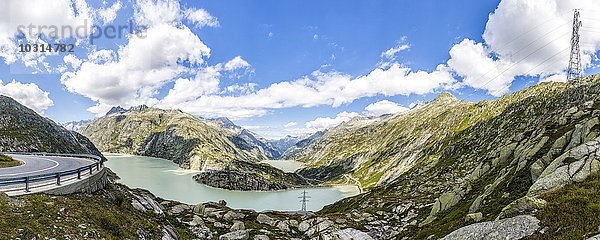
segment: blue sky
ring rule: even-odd
[[[269,138],[279,138],[289,134],[300,135],[331,127],[358,115],[368,116],[405,111],[419,101],[430,101],[443,91],[449,91],[461,99],[472,101],[491,99],[543,81],[565,81],[564,71],[568,62],[568,49],[573,8],[582,8],[582,45],[586,74],[598,73],[597,53],[600,48],[600,19],[595,17],[600,8],[593,0],[569,1],[540,0],[466,1],[241,1],[185,1],[163,0],[113,1],[57,0],[43,1],[58,11],[37,17],[30,8],[45,8],[28,0],[3,2],[6,13],[0,20],[0,93],[11,96],[28,106],[58,122],[91,119],[104,114],[110,107],[118,105],[126,107],[142,104],[164,108],[178,108],[202,117],[228,116],[235,122]],[[147,28],[145,37],[98,38],[91,44],[88,37],[63,36],[53,39],[43,35],[18,37],[15,30],[16,23],[82,26],[98,25],[103,30],[110,26],[143,26]],[[14,52],[19,43],[58,43],[76,44],[74,53],[27,54]]]

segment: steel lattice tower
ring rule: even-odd
[[[302,210],[300,211],[306,211],[306,204],[309,200],[308,199],[312,197],[306,195],[306,190],[304,190],[302,196],[301,196],[297,198],[301,198],[300,202],[302,202]]]
[[[583,71],[581,61],[580,47],[579,43],[580,37],[579,30],[583,23],[579,20],[580,14],[579,10],[575,9],[574,11],[573,26],[571,38],[571,50],[568,70],[567,77],[567,82],[582,76]]]

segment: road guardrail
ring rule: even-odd
[[[103,167],[104,159],[98,156],[89,154],[74,154],[56,153],[34,152],[0,152],[0,154],[7,154],[30,155],[51,156],[72,157],[89,158],[97,160],[96,162],[76,169],[69,170],[53,173],[43,174],[23,177],[11,178],[6,178],[0,179],[0,186],[12,185],[19,184],[25,184],[25,192],[29,192],[29,187],[30,183],[32,183],[49,180],[56,179],[56,185],[61,186],[61,178],[71,176],[77,174],[77,179],[81,179],[81,174],[89,171],[89,174],[92,175],[94,170],[99,171]]]

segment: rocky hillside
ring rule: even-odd
[[[263,153],[270,158],[274,159],[279,158],[283,151],[279,151],[271,142],[255,133],[234,124],[232,121],[225,117],[211,119],[221,123],[221,127],[235,134],[240,138],[250,145],[254,148],[258,149],[259,152]]]
[[[272,211],[258,212],[247,210],[228,208],[225,201],[202,203],[190,205],[158,198],[151,193],[140,189],[131,189],[123,185],[116,184],[111,179],[105,188],[91,194],[76,194],[65,196],[53,196],[42,194],[34,194],[16,197],[9,197],[0,192],[0,234],[0,239],[162,239],[166,240],[185,239],[219,239],[223,240],[244,239],[305,239],[322,236],[327,239],[372,239],[369,235],[350,226],[346,221],[310,213],[298,214]]]
[[[418,153],[446,137],[454,134],[481,120],[501,112],[498,108],[509,103],[499,102],[489,103],[485,102],[477,104],[457,99],[449,93],[445,92],[427,105],[414,109],[408,112],[376,117],[357,117],[325,132],[320,132],[297,144],[284,153],[284,158],[304,162],[308,167],[299,173],[309,178],[337,183],[342,182],[354,183],[358,181],[366,189],[388,182],[412,167],[419,157]]]
[[[600,74],[568,83],[542,83],[495,100],[472,103],[457,100],[448,94],[443,94],[428,105],[401,115],[394,116],[369,124],[353,124],[356,120],[329,131],[307,150],[313,152],[312,156],[298,154],[296,158],[312,164],[313,169],[304,172],[331,180],[344,173],[359,178],[362,183],[377,182],[367,194],[343,200],[325,208],[321,213],[340,215],[350,212],[361,217],[360,228],[379,238],[437,239],[448,235],[446,239],[488,239],[492,237],[516,239],[526,236],[536,239],[549,239],[559,235],[563,239],[584,239],[599,233],[597,212],[597,198],[592,194],[599,191],[597,172],[600,167]],[[332,165],[329,177],[317,169],[327,169],[326,160]],[[380,175],[379,180],[369,180],[368,171],[373,175]],[[338,132],[339,138],[328,137]],[[387,126],[397,124],[392,129]]]
[[[0,152],[8,152],[12,151],[21,152],[39,152],[66,153],[91,154],[102,156],[93,144],[85,137],[73,131],[69,131],[47,118],[41,116],[32,110],[22,105],[10,97],[0,96]]]
[[[221,170],[227,168],[231,161],[242,161],[255,162],[274,158],[272,148],[268,145],[264,144],[253,134],[234,125],[230,125],[223,121],[202,119],[178,110],[165,110],[140,106],[125,110],[116,107],[107,115],[83,126],[79,132],[88,137],[101,151],[149,156],[170,159],[186,168],[197,170]]]
[[[70,131],[78,131],[80,127],[84,125],[85,124],[89,123],[93,120],[82,120],[78,121],[74,121],[62,123],[59,124],[62,126],[66,129]]]
[[[293,136],[287,135],[286,137],[276,140],[271,140],[271,143],[282,153],[283,153],[291,147],[298,143],[300,141],[306,138],[307,137],[297,136]]]

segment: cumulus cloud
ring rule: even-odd
[[[32,83],[24,84],[19,82],[13,81],[5,85],[4,85],[0,79],[0,94],[11,97],[20,103],[41,114],[49,107],[53,105],[53,101],[48,97],[49,93],[41,90],[36,84]]]
[[[365,108],[365,114],[368,116],[379,116],[385,114],[391,114],[399,112],[404,112],[410,110],[409,108],[403,107],[393,102],[387,100],[383,100],[369,105]]]
[[[52,38],[59,39],[69,38],[78,36],[76,31],[61,31],[62,27],[68,27],[71,29],[77,29],[77,27],[85,27],[90,30],[93,22],[91,17],[93,13],[84,0],[77,0],[73,1],[67,0],[5,0],[0,2],[0,56],[4,59],[5,63],[10,64],[19,59],[27,58],[28,66],[35,65],[42,63],[44,59],[39,57],[39,54],[16,54],[17,45],[15,39],[20,29],[29,42],[36,43],[40,43],[38,36],[44,34]],[[57,29],[49,27],[41,29],[33,28],[31,33],[27,28],[19,28],[19,26],[29,26],[30,24],[34,26],[56,26]],[[85,31],[79,31],[79,34],[86,35]],[[91,30],[86,33],[91,35]]]
[[[111,7],[105,8],[104,7],[99,9],[98,11],[98,15],[102,20],[104,24],[108,24],[112,23],[117,16],[117,11],[121,9],[121,5],[120,1],[116,1]]]
[[[228,71],[232,71],[233,70],[242,68],[246,68],[250,67],[250,64],[239,56],[236,57],[229,61],[224,65],[224,69]]]
[[[206,10],[202,9],[198,9],[190,8],[192,9],[188,9],[184,12],[186,19],[197,26],[198,27],[202,27],[206,26],[211,27],[218,27],[219,23],[217,18],[209,14]]]
[[[134,9],[134,18],[136,22],[141,25],[150,26],[158,25],[163,24],[176,24],[180,22],[183,17],[179,2],[174,0],[137,0]]]
[[[287,128],[293,127],[297,125],[297,122],[290,122],[286,124],[285,123],[284,127]]]
[[[275,109],[299,106],[306,107],[325,105],[336,107],[352,102],[358,98],[374,96],[380,94],[387,96],[431,93],[437,89],[443,89],[451,87],[456,81],[446,67],[442,65],[438,66],[437,70],[429,73],[422,71],[413,72],[410,68],[402,67],[398,64],[394,64],[387,69],[377,68],[367,75],[353,78],[345,74],[333,71],[325,73],[316,71],[309,75],[293,81],[275,83],[267,87],[248,94],[237,96],[207,95],[197,94],[188,98],[192,100],[178,102],[172,101],[168,103],[162,102],[160,106],[176,108],[195,114],[213,117],[221,115],[233,118],[260,116],[266,114],[269,109]]]
[[[335,118],[325,117],[320,117],[315,119],[315,120],[307,122],[304,124],[306,128],[311,129],[318,131],[331,128],[348,121],[355,117],[359,116],[361,115],[355,112],[351,112],[349,113],[344,111],[344,112],[339,113]]]
[[[189,8],[187,9],[181,7],[178,0],[137,0],[135,9],[134,18],[139,25],[151,26],[163,24],[180,25],[183,19],[185,19],[198,27],[202,27],[206,26],[211,27],[218,27],[219,23],[217,18],[210,15],[206,10],[202,9]]]
[[[572,9],[582,9],[581,16],[584,23],[581,32],[582,61],[585,67],[589,65],[594,55],[600,48],[600,34],[592,29],[600,29],[600,22],[592,20],[600,10],[600,6],[595,0],[503,0],[489,18],[483,36],[484,42],[480,43],[467,39],[454,46],[450,52],[451,58],[448,62],[449,66],[461,76],[465,78],[464,85],[488,91],[491,95],[498,96],[507,92],[512,82],[516,76],[539,76],[541,81],[554,80],[561,81],[568,64],[570,42],[571,24],[573,14]]]
[[[62,75],[61,81],[69,91],[81,94],[99,103],[88,110],[101,115],[113,105],[130,106],[140,104],[154,104],[158,101],[153,98],[159,88],[191,69],[179,65],[179,61],[187,61],[194,66],[204,63],[203,57],[210,56],[210,49],[194,34],[185,26],[177,27],[165,24],[161,24],[152,27],[147,30],[145,39],[132,34],[127,45],[119,49],[117,54],[118,58],[110,61],[111,52],[102,51],[91,54],[90,61],[85,61],[80,68]],[[98,63],[97,59],[104,60]],[[151,48],[154,51],[146,51]],[[182,79],[180,85],[184,84]]]

